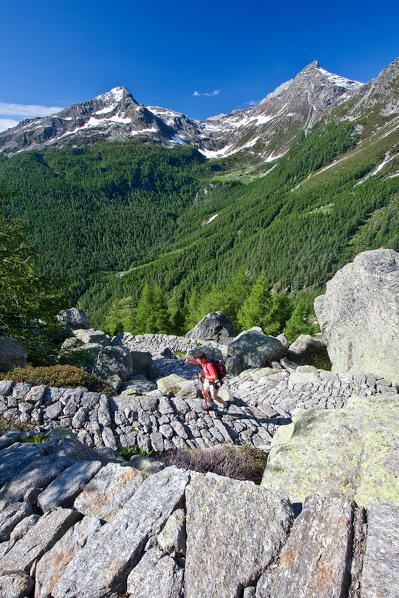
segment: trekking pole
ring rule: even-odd
[[[199,380],[199,386],[202,397],[205,402],[206,409],[209,414],[209,407],[204,395],[203,388],[203,377],[201,377],[197,375],[197,377]]]
[[[197,389],[197,399],[198,397],[198,392],[200,392],[202,397],[203,397],[202,388],[202,382],[199,378],[198,374],[193,374],[192,378],[196,383],[195,385]]]

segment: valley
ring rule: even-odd
[[[82,104],[76,104],[51,117],[32,120],[0,134],[0,183],[13,193],[4,206],[9,216],[22,218],[29,228],[29,238],[38,251],[42,274],[61,277],[72,301],[78,300],[97,327],[104,327],[109,310],[127,297],[132,305],[137,304],[145,283],[156,284],[185,310],[194,291],[204,297],[214,289],[223,292],[235,271],[242,266],[253,280],[262,272],[274,291],[286,290],[291,296],[303,289],[313,292],[322,290],[327,279],[360,251],[382,246],[398,250],[397,206],[399,187],[399,137],[397,99],[399,67],[398,59],[367,85],[352,82],[326,72],[316,61],[271,93],[255,107],[202,121],[191,121],[186,116],[167,109],[141,106],[125,88],[118,88]]]

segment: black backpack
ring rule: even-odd
[[[226,376],[227,372],[225,364],[222,361],[214,359],[212,359],[208,360],[212,363],[215,368],[219,381],[220,384],[223,384],[223,378]]]

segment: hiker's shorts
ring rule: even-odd
[[[203,384],[204,391],[210,390],[209,391],[211,396],[213,398],[218,395],[218,391],[220,387],[218,383],[214,382],[215,383],[208,381],[205,377]]]

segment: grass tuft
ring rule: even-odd
[[[252,481],[259,485],[261,481],[267,460],[267,454],[256,448],[248,445],[240,446],[240,447],[227,444],[214,447],[190,449],[177,449],[173,451],[167,451],[156,457],[167,466],[174,465],[178,467],[195,471],[202,473],[212,472],[219,475],[239,480],[247,480]]]
[[[134,445],[133,447],[119,449],[118,452],[126,461],[128,461],[134,456],[138,456],[149,457],[152,455],[153,451],[146,452],[145,450],[141,449],[138,445]]]
[[[31,443],[35,444],[44,443],[49,441],[49,432],[39,432],[28,436],[22,435],[19,441],[23,443]]]

